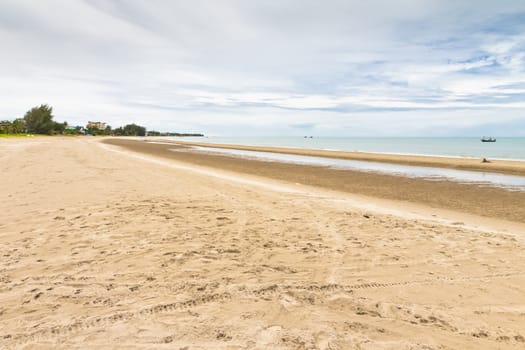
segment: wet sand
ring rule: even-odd
[[[221,163],[264,171],[266,164],[238,163],[218,157],[200,158],[191,153],[180,159],[169,158],[163,150],[142,144],[138,149],[103,143],[97,138],[52,138],[24,140],[0,140],[0,180],[3,185],[0,206],[0,349],[458,349],[522,349],[525,345],[525,227],[515,221],[504,229],[497,220],[466,215],[457,211],[454,215],[414,202],[376,199],[324,186],[296,185],[294,169],[282,168],[292,178],[279,179],[220,168]],[[378,178],[368,183],[371,192],[381,181],[403,187],[403,182]],[[438,196],[442,188],[429,187],[428,197]],[[319,172],[317,181],[322,182],[326,174]]]
[[[118,138],[105,140],[107,144],[117,145],[133,151],[185,162],[192,164],[265,177],[273,179],[287,181],[292,183],[320,187],[345,192],[401,201],[414,202],[437,208],[445,208],[482,216],[498,218],[520,222],[525,222],[525,192],[513,192],[499,188],[460,184],[452,181],[433,181],[365,172],[325,168],[327,167],[283,163],[242,158],[210,153],[191,152],[185,145],[152,143],[141,141]]]
[[[227,149],[233,149],[279,153],[299,155],[314,156],[353,160],[372,161],[406,165],[425,166],[466,170],[493,172],[525,176],[525,162],[517,161],[488,159],[488,162],[482,162],[482,159],[443,157],[386,154],[359,152],[306,149],[273,147],[220,144],[213,144],[201,142],[185,141],[172,141],[161,138],[150,137],[149,139],[161,142],[170,142],[190,146],[211,147]]]

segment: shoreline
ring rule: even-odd
[[[277,153],[294,155],[313,156],[338,159],[368,161],[396,164],[434,167],[485,172],[490,172],[525,176],[525,161],[517,160],[489,159],[489,163],[482,163],[482,159],[462,157],[415,155],[388,153],[361,152],[321,149],[309,149],[285,147],[256,146],[198,142],[182,140],[164,139],[152,137],[139,138],[148,141],[150,140],[192,146],[240,150]]]
[[[187,144],[148,142],[119,138],[105,139],[102,142],[136,152],[196,165],[238,173],[252,175],[296,184],[316,187],[343,192],[397,201],[418,203],[441,209],[445,208],[479,216],[498,218],[516,222],[525,222],[525,192],[515,192],[495,187],[486,187],[475,184],[466,184],[443,180],[429,180],[353,170],[327,168],[322,166],[275,162],[202,152],[190,152]]]

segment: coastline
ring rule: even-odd
[[[482,159],[462,157],[436,156],[420,155],[411,155],[387,153],[357,152],[334,150],[292,148],[261,146],[239,145],[199,142],[183,140],[168,140],[161,138],[147,137],[142,139],[148,140],[192,146],[254,151],[278,153],[297,155],[312,156],[352,160],[380,162],[407,165],[436,167],[463,170],[468,170],[486,172],[493,172],[514,175],[518,175],[525,176],[525,161],[496,159],[489,159],[489,163],[481,163]]]
[[[2,189],[6,200],[0,202],[0,235],[3,255],[0,264],[0,290],[2,325],[0,332],[0,347],[7,349],[34,348],[72,349],[130,347],[155,350],[160,347],[200,349],[303,348],[321,349],[384,348],[522,349],[525,340],[523,310],[525,247],[525,223],[505,221],[495,210],[480,218],[445,205],[450,212],[419,204],[414,195],[425,189],[427,198],[447,194],[459,200],[469,198],[470,186],[451,187],[446,183],[405,182],[397,178],[328,174],[314,167],[273,167],[269,164],[208,155],[201,157],[180,147],[178,151],[161,151],[166,145],[125,140],[129,147],[107,144],[108,138],[54,138],[0,141],[0,182],[10,185]],[[353,193],[354,188],[382,192],[389,189],[406,199],[386,201]],[[505,198],[503,192],[492,192],[496,201]]]
[[[211,153],[192,152],[186,144],[164,143],[155,143],[119,138],[105,139],[103,142],[122,147],[131,151],[207,167],[256,176],[303,185],[325,188],[331,190],[391,200],[420,203],[435,208],[445,208],[479,216],[498,218],[519,222],[525,222],[525,192],[512,192],[501,188],[480,186],[475,184],[465,184],[442,180],[433,181],[399,176],[358,171],[327,168],[320,166],[283,163],[243,158]]]

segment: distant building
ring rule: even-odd
[[[88,121],[86,128],[88,129],[92,129],[103,130],[106,128],[106,123],[102,122],[96,122]]]

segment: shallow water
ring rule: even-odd
[[[257,159],[262,160],[289,163],[322,166],[340,169],[345,169],[369,172],[373,172],[415,178],[421,178],[429,180],[448,180],[456,182],[482,185],[498,187],[516,191],[525,191],[525,176],[508,175],[495,173],[459,170],[433,167],[402,165],[387,163],[362,161],[331,158],[264,152],[242,150],[211,148],[213,147],[192,147],[195,151],[218,153],[226,155]]]

